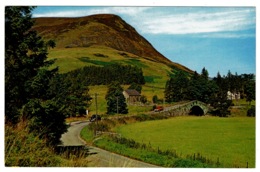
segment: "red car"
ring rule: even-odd
[[[163,106],[156,106],[156,109],[155,107],[154,112],[158,112],[163,111]]]

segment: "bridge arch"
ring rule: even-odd
[[[206,115],[208,111],[208,106],[204,103],[196,100],[191,102],[190,103],[188,106],[188,107],[187,111],[189,115],[195,115],[199,116]]]
[[[195,115],[201,116],[202,115],[206,115],[208,111],[208,106],[204,103],[197,100],[193,101],[190,105],[190,111],[191,115],[193,113]]]
[[[196,105],[192,106],[194,107],[191,107],[189,114],[190,115],[202,116],[205,115],[203,110],[200,106]]]

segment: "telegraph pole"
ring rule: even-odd
[[[98,119],[98,112],[97,99],[97,95],[99,94],[95,93],[95,100],[96,114],[96,125],[95,129],[96,127],[95,132],[95,136],[97,133]]]
[[[98,111],[97,104],[97,95],[99,94],[95,93],[95,102],[96,112],[96,116],[98,114],[97,111]]]
[[[118,96],[116,97],[117,99],[117,116],[118,114]]]

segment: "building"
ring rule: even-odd
[[[240,98],[240,93],[239,92],[237,93],[233,92],[235,93],[233,93],[229,91],[227,93],[227,99],[230,100],[239,100]]]
[[[141,94],[137,91],[134,89],[128,89],[124,91],[123,90],[123,94],[126,100],[126,102],[131,104],[132,103],[140,102],[140,100]]]

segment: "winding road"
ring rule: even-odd
[[[70,123],[70,127],[69,127],[67,132],[63,134],[61,138],[62,144],[62,145],[67,146],[80,146],[84,145],[89,149],[90,153],[90,154],[87,158],[89,161],[89,167],[143,167],[141,168],[147,167],[154,168],[158,168],[158,166],[157,166],[139,161],[120,155],[95,147],[86,145],[84,141],[80,137],[80,133],[83,128],[90,123],[85,121],[79,121],[81,122],[76,122]]]

